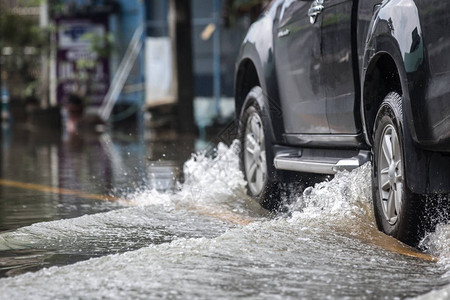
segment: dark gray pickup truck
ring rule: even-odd
[[[279,206],[279,182],[286,180],[286,173],[297,172],[306,179],[308,173],[333,174],[343,169],[352,170],[371,160],[374,210],[379,229],[415,247],[426,232],[431,229],[447,210],[448,201],[443,198],[450,192],[450,0],[274,0],[269,3],[260,17],[251,27],[242,45],[237,64],[235,84],[235,101],[241,144],[241,163],[248,185],[248,193],[268,209]]]

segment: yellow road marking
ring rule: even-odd
[[[126,202],[126,200],[112,196],[95,194],[91,194],[80,191],[62,188],[53,187],[36,184],[20,182],[9,180],[0,179],[0,185],[3,186],[37,191],[47,193],[76,196],[82,198],[87,199],[107,201],[122,201]],[[240,215],[222,210],[218,211],[211,211],[211,207],[195,206],[191,206],[189,209],[198,213],[202,215],[213,217],[225,221],[239,225],[247,225],[253,221],[253,220]]]
[[[438,258],[434,256],[424,253],[420,252],[417,250],[413,248],[408,249],[406,245],[402,246],[404,247],[395,247],[395,246],[391,248],[389,247],[382,247],[386,250],[400,254],[405,256],[412,257],[424,260],[431,262],[438,262]]]
[[[432,262],[437,262],[438,258],[428,254],[419,251],[407,245],[402,243],[395,239],[391,237],[386,236],[385,238],[375,239],[374,244],[379,246],[382,248],[391,252],[397,253],[405,256],[418,258],[424,260]]]
[[[393,238],[367,228],[369,233],[370,238],[359,238],[362,240],[377,245],[386,250],[406,256],[422,259],[428,261],[435,262],[439,259],[435,257],[421,252],[404,244]],[[0,179],[0,185],[3,186],[43,192],[56,194],[77,196],[81,198],[88,199],[106,201],[119,201],[124,199],[106,195],[91,194],[80,191],[46,186],[42,185]],[[220,209],[212,212],[210,207],[196,206],[191,206],[186,208],[189,210],[195,211],[201,215],[205,215],[208,216],[239,225],[245,226],[253,222],[253,219],[237,214]]]
[[[383,233],[376,228],[367,224],[363,224],[360,226],[361,230],[360,233],[354,236],[364,242],[378,246],[385,250],[405,256],[412,257],[432,262],[437,262],[438,258],[428,254],[421,252],[418,250],[405,244],[394,238]],[[362,231],[366,234],[361,234]]]
[[[92,194],[79,191],[61,188],[47,186],[35,184],[0,179],[0,185],[8,187],[20,188],[21,189],[40,191],[40,192],[57,194],[64,195],[70,195],[75,196],[86,199],[98,200],[107,201],[117,201],[122,199],[106,195]]]

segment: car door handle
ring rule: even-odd
[[[312,4],[308,11],[308,15],[310,18],[310,23],[313,24],[315,23],[319,14],[323,11],[324,7],[323,2],[325,1],[323,0],[314,0]]]
[[[288,36],[290,34],[290,30],[289,29],[286,29],[279,31],[277,36],[279,37],[277,38],[282,38]]]

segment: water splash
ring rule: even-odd
[[[233,227],[215,236],[181,237],[165,243],[149,245],[138,250],[97,258],[63,267],[55,267],[11,278],[0,280],[0,294],[10,298],[19,298],[24,295],[34,295],[36,299],[73,297],[84,298],[100,298],[105,297],[113,299],[128,298],[138,299],[155,298],[236,298],[240,297],[252,299],[349,297],[368,298],[406,296],[423,291],[426,279],[433,275],[433,267],[421,261],[403,259],[393,253],[381,251],[377,246],[360,242],[360,228],[367,229],[364,224],[374,225],[370,207],[370,166],[364,166],[356,171],[340,173],[331,181],[318,184],[307,190],[304,195],[298,195],[298,203],[292,206],[292,215],[273,219],[259,219],[246,226]],[[216,197],[227,195],[233,199],[232,189],[224,183],[219,193],[205,194],[206,199],[197,200],[202,203],[211,195],[210,201],[217,203]],[[196,174],[211,172],[209,168],[194,166],[193,181],[187,181],[186,185],[197,185]],[[182,195],[174,201],[171,194],[169,202],[196,201],[188,195],[183,199],[183,190],[173,195]],[[196,161],[214,165],[214,159],[201,160]],[[137,210],[144,208],[154,210],[158,205],[133,208]],[[214,177],[201,184],[210,184],[219,180]],[[216,174],[220,174],[220,170],[212,170]],[[170,209],[177,212],[176,205]],[[240,194],[241,185],[237,189]]]
[[[358,218],[362,221],[374,222],[371,204],[372,199],[371,192],[371,182],[370,178],[371,166],[369,163],[351,172],[346,171],[340,172],[330,181],[325,181],[317,184],[313,187],[307,188],[294,204],[294,210],[297,210],[293,217],[298,218],[306,217],[314,220],[325,218],[326,223],[335,219],[353,219]]]
[[[245,189],[246,183],[242,173],[239,168],[239,161],[238,154],[240,145],[238,141],[234,141],[230,147],[222,143],[218,144],[215,157],[210,157],[204,152],[194,153],[189,160],[185,162],[183,171],[185,180],[177,192],[170,194],[157,192],[156,190],[145,191],[141,191],[128,196],[131,200],[128,204],[144,206],[158,204],[171,204],[182,201],[199,203],[204,202],[210,203],[215,201],[219,203],[227,201],[230,196],[235,197],[245,195],[246,191]]]
[[[239,158],[238,154],[240,150],[240,143],[236,139],[229,148],[223,143],[218,144],[215,157],[209,157],[203,152],[193,155],[191,159],[184,164],[184,169],[185,183],[183,187],[186,192],[195,197],[198,202],[203,200],[202,194],[207,190],[209,198],[211,191],[214,197],[221,195],[239,195],[245,193],[246,182],[239,166]]]
[[[255,203],[246,196],[243,175],[239,170],[238,143],[234,142],[230,148],[219,144],[216,157],[211,158],[201,153],[194,155],[185,165],[185,181],[176,192],[163,193],[153,190],[141,191],[128,195],[126,205],[137,206],[103,214],[39,224],[10,233],[14,241],[33,241],[33,235],[38,235],[36,242],[48,235],[51,239],[63,240],[55,246],[65,244],[79,246],[83,237],[91,235],[88,244],[105,240],[127,242],[140,248],[134,251],[130,246],[127,253],[110,255],[62,267],[55,267],[6,279],[0,279],[0,292],[4,297],[21,298],[25,295],[34,295],[36,299],[55,298],[161,298],[233,298],[242,297],[258,299],[293,298],[356,297],[360,298],[403,297],[420,294],[429,290],[429,280],[439,279],[435,266],[427,262],[408,258],[384,250],[377,245],[379,238],[395,245],[395,240],[382,235],[376,228],[371,203],[370,164],[353,171],[338,173],[333,179],[308,188],[301,194],[294,194],[295,200],[288,213],[277,218],[267,218],[262,210],[258,211]],[[233,226],[216,218],[224,215],[253,221],[247,226]],[[162,240],[149,238],[156,232]],[[70,237],[77,236],[77,241],[61,238],[65,236]]]
[[[253,209],[255,205],[245,194],[245,182],[239,168],[238,152],[240,144],[236,141],[229,147],[223,144],[218,145],[215,157],[209,157],[204,153],[195,154],[184,165],[185,181],[178,191],[162,193],[154,189],[137,191],[124,196],[125,200],[120,203],[126,207],[110,212],[83,216],[78,218],[39,223],[10,232],[0,234],[0,251],[30,249],[48,249],[95,254],[115,253],[132,250],[153,243],[169,242],[180,237],[216,236],[236,224],[246,225],[265,213],[259,209]],[[165,228],[172,222],[177,226],[170,226],[170,230]],[[222,225],[221,220],[228,221],[229,225]]]
[[[446,267],[450,272],[450,224],[438,224],[436,228],[435,232],[430,233],[426,236],[422,242],[422,247],[425,247],[430,252],[439,256],[439,264]]]
[[[450,280],[450,224],[438,224],[435,231],[427,234],[421,243],[421,247],[425,248],[429,252],[434,254],[439,258],[438,265],[444,270],[444,274],[441,277],[441,281],[445,281],[445,286],[443,283],[440,288],[436,288],[432,291],[428,293],[416,298],[419,299],[426,300],[430,300],[449,299],[450,295],[450,286],[448,283]]]

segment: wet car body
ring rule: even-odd
[[[450,4],[444,1],[412,0],[390,1],[368,0],[360,1],[344,0],[308,1],[276,0],[270,2],[261,16],[251,27],[243,43],[237,64],[235,92],[236,108],[241,128],[249,102],[255,100],[260,108],[264,125],[265,145],[268,150],[267,176],[269,181],[276,176],[278,170],[331,174],[341,169],[352,169],[370,160],[374,144],[376,119],[386,95],[393,92],[401,97],[401,128],[405,183],[412,194],[431,195],[450,192],[450,105],[448,101],[450,90],[449,80],[450,68],[448,57],[450,42],[449,29]],[[249,91],[255,86],[259,86],[263,96],[249,99]]]

